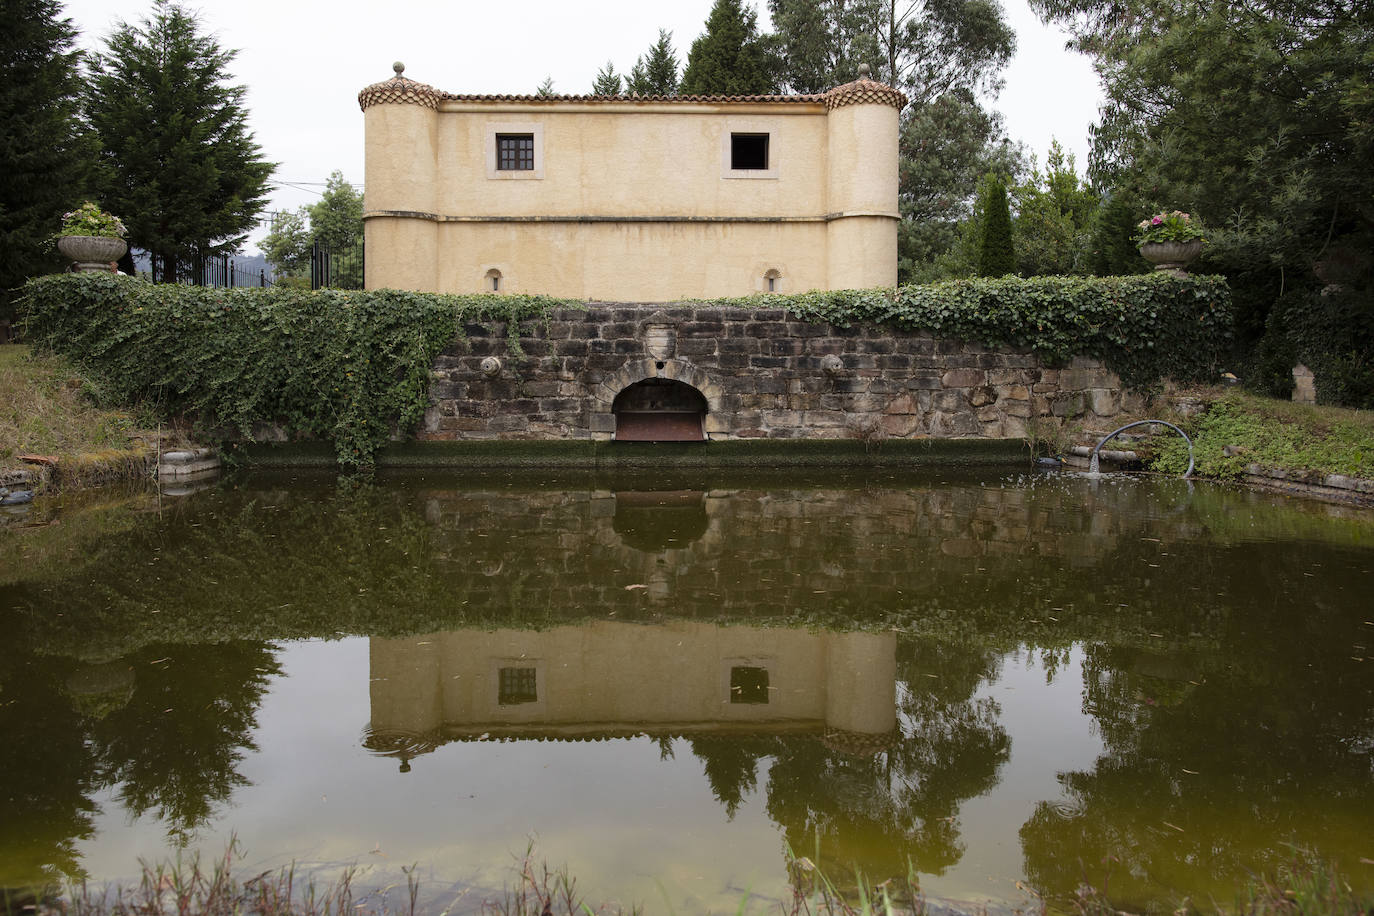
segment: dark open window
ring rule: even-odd
[[[536,682],[537,668],[528,668],[504,667],[499,669],[499,687],[498,704],[502,706],[516,705],[537,702],[537,689]]]
[[[534,170],[534,143],[533,134],[508,134],[498,133],[496,137],[498,170]]]
[[[768,170],[769,148],[769,133],[731,133],[731,168],[737,170]]]
[[[768,692],[769,682],[768,670],[762,667],[736,666],[730,669],[730,704],[767,704],[769,700]]]

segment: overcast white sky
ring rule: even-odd
[[[365,85],[391,77],[393,60],[404,61],[407,75],[444,91],[478,93],[531,93],[548,76],[559,93],[588,93],[597,69],[609,59],[623,72],[655,41],[659,27],[670,29],[681,61],[702,29],[713,0],[331,0],[188,0],[186,7],[199,12],[203,28],[216,36],[222,47],[240,51],[233,67],[234,81],[246,85],[251,126],[268,159],[278,163],[270,209],[290,209],[315,200],[328,173],[337,168],[357,186],[363,178],[363,121],[355,96]],[[1005,72],[1006,88],[993,106],[1005,114],[1009,136],[1024,142],[1041,157],[1054,137],[1077,156],[1080,173],[1087,159],[1089,124],[1096,119],[1101,93],[1087,58],[1064,50],[1065,35],[1040,24],[1023,0],[1002,0],[1019,42],[1016,58]],[[141,0],[65,0],[65,11],[80,31],[82,46],[97,47],[118,21],[141,21],[152,5]],[[761,26],[767,26],[766,3],[757,0]]]

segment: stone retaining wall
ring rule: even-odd
[[[513,354],[504,324],[470,325],[435,362],[430,407],[419,435],[423,439],[610,439],[615,432],[614,399],[625,387],[652,377],[681,381],[699,390],[709,404],[704,427],[711,438],[820,438],[1025,437],[1033,420],[1056,426],[1067,420],[1104,421],[1143,405],[1135,396],[1123,393],[1119,379],[1095,360],[1076,359],[1067,367],[1047,368],[1031,353],[887,329],[798,321],[782,309],[739,310],[689,305],[658,306],[593,303],[586,310],[558,309],[548,319],[523,322],[517,330],[519,348]]]

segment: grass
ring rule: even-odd
[[[156,419],[100,406],[99,390],[76,366],[59,357],[31,353],[26,345],[0,345],[0,467],[18,466],[20,454],[55,457],[63,482],[78,482],[95,478],[122,477],[142,473],[146,453],[157,443]],[[163,447],[170,447],[178,438],[167,429]]]
[[[1198,474],[1209,477],[1232,478],[1241,476],[1250,463],[1292,471],[1374,478],[1374,412],[1302,404],[1265,398],[1233,390],[1205,398],[1211,402],[1204,413],[1180,423],[1193,440]],[[1187,448],[1180,438],[1172,436],[1159,440],[1153,469],[1180,474],[1186,465]]]
[[[292,866],[247,877],[237,877],[236,860],[243,852],[232,838],[224,855],[206,866],[198,855],[156,864],[143,863],[139,885],[131,888],[93,888],[84,882],[68,887],[65,893],[40,893],[17,896],[0,890],[0,913],[31,916],[313,916],[450,916],[466,892],[451,901],[423,902],[415,867],[404,868],[404,882],[356,896],[357,869],[349,868],[327,885],[301,879]],[[1374,897],[1362,898],[1329,862],[1296,847],[1287,861],[1270,874],[1252,877],[1229,904],[1185,898],[1169,908],[1177,916],[1369,916],[1374,913]],[[763,912],[792,916],[925,916],[929,912],[914,871],[896,888],[889,882],[874,887],[857,873],[853,885],[840,888],[808,858],[788,856],[789,891],[782,899],[765,903]],[[662,909],[635,905],[627,909],[617,903],[588,904],[566,867],[554,868],[536,858],[532,843],[513,866],[513,879],[499,895],[462,907],[463,912],[479,911],[486,916],[599,916],[603,914],[676,913],[665,895]],[[1123,909],[1107,889],[1083,885],[1067,900],[1049,899],[1018,883],[1034,899],[1014,912],[1033,915],[1126,916],[1146,910]],[[761,912],[747,893],[736,909],[737,916]]]

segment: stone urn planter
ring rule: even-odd
[[[104,236],[89,236],[70,235],[58,237],[57,247],[63,254],[74,262],[72,269],[76,272],[115,272],[112,266],[128,249],[127,243],[123,238]]]
[[[1139,250],[1144,258],[1154,264],[1156,270],[1170,271],[1182,276],[1185,267],[1201,253],[1204,243],[1200,238],[1185,242],[1146,242],[1141,244]]]

